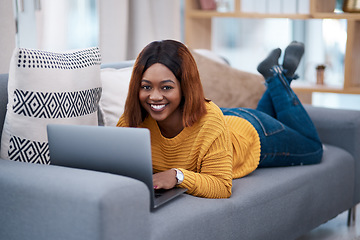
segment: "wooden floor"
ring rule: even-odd
[[[296,240],[360,240],[360,204],[357,206],[355,218],[356,217],[355,223],[350,226],[347,226],[348,211],[345,212],[339,215],[335,218],[331,220],[299,238]]]

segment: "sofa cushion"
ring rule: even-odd
[[[260,75],[242,71],[231,67],[227,64],[220,61],[201,51],[191,50],[192,53],[197,64],[199,72],[205,95],[208,98],[214,102],[220,107],[241,107],[256,108],[257,104],[265,90],[264,81],[263,77]]]
[[[103,91],[102,92],[102,96],[99,103],[99,112],[101,113],[102,121],[104,126],[116,126],[117,123],[124,110],[124,107],[127,96],[131,74],[133,67],[128,67],[126,68],[117,69],[111,68],[107,68],[101,69],[101,79]]]
[[[91,48],[64,53],[60,53],[20,48],[16,48],[14,52],[10,64],[8,87],[8,102],[1,142],[1,158],[18,161],[49,164],[46,124],[79,124],[98,125],[97,112],[98,103],[101,93],[100,70],[101,62],[99,48]]]

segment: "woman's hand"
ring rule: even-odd
[[[153,183],[154,189],[170,189],[174,187],[177,183],[176,175],[176,171],[174,169],[170,169],[163,172],[158,172],[160,173],[153,174]]]

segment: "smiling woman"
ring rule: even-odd
[[[220,108],[210,100],[205,99],[196,63],[188,48],[182,43],[171,40],[151,42],[140,53],[135,61],[124,111],[118,122],[117,127],[142,127],[150,130],[153,168],[153,184],[156,189],[169,189],[175,187],[188,188],[187,193],[200,197],[215,198],[226,198],[231,196],[232,179],[246,176],[259,166],[263,167],[311,164],[320,162],[322,154],[322,146],[312,122],[290,86],[290,82],[296,77],[294,73],[303,55],[304,45],[298,42],[292,42],[285,50],[284,62],[280,67],[278,61],[281,54],[281,48],[274,49],[269,56],[259,64],[258,70],[266,79],[268,87],[256,109],[234,108]]]
[[[151,42],[141,51],[135,63],[129,87],[129,92],[126,102],[124,112],[116,126],[121,127],[144,127],[149,129],[151,134],[153,169],[154,170],[153,185],[157,188],[169,189],[176,186],[189,189],[188,193],[198,196],[214,198],[223,198],[231,196],[232,178],[232,168],[231,147],[228,133],[225,127],[223,116],[219,108],[214,104],[205,99],[196,63],[189,50],[182,43],[171,40]]]

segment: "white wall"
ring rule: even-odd
[[[9,65],[12,53],[15,47],[15,22],[13,14],[13,7],[12,0],[0,0],[0,73],[9,73]]]

